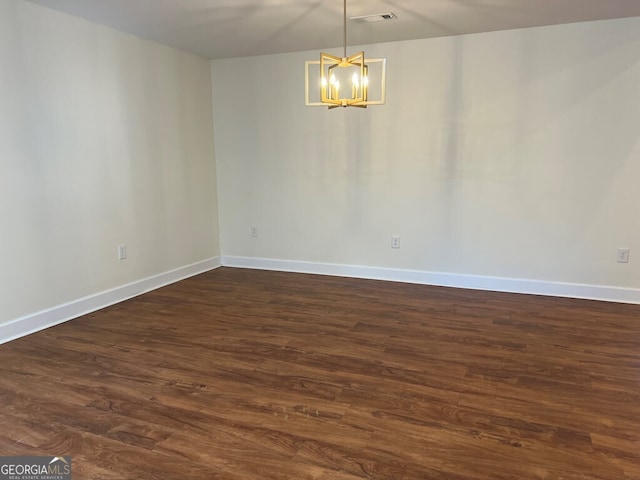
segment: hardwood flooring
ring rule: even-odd
[[[242,479],[350,480],[365,479],[494,479],[640,479],[640,306],[465,290],[332,277],[221,268],[24,338],[0,346],[0,455],[72,455],[74,479]]]

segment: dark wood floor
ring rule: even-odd
[[[303,480],[410,479],[640,479],[640,306],[473,291],[352,279],[221,268],[0,347],[0,455],[72,455],[74,479],[290,479]]]

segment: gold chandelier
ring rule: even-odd
[[[320,82],[319,102],[310,102],[309,97],[309,65],[319,62],[307,62],[306,83],[306,104],[316,106],[326,106],[330,109],[338,107],[355,107],[366,108],[367,105],[384,103],[385,77],[385,59],[371,59],[366,62],[363,51],[347,57],[347,21],[346,0],[343,0],[343,56],[339,57],[325,53],[320,54],[319,70]],[[376,77],[374,84],[378,97],[370,101],[370,67],[373,63]]]

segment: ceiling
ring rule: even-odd
[[[212,59],[258,55],[306,50],[321,50],[342,45],[342,0],[28,0],[34,3],[103,24],[125,32]],[[348,21],[348,44],[353,45],[444,36],[624,17],[640,16],[640,0],[347,0],[348,17],[393,12],[398,19],[373,23]]]

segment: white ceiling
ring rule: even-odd
[[[342,0],[29,0],[35,3],[106,25],[122,31],[210,58],[236,57],[306,50],[320,50],[342,45]],[[348,17],[393,11],[398,20],[374,23],[348,22],[349,45],[414,39],[623,17],[640,16],[640,0],[347,0]]]

